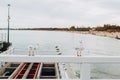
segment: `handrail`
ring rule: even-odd
[[[1,53],[0,55],[7,55],[14,54],[14,48],[13,47],[9,47],[9,49]]]
[[[120,56],[81,56],[77,57],[79,56],[65,55],[37,55],[33,56],[23,55],[0,55],[0,61],[9,62],[66,62],[81,63],[120,63]]]
[[[108,63],[112,64],[112,63],[116,64],[120,63],[120,56],[80,56],[64,55],[36,55],[32,56],[24,55],[0,55],[0,61],[5,62],[52,62],[67,63],[80,63],[81,65],[80,70],[81,68],[80,75],[80,80],[90,80],[90,64],[95,64]]]

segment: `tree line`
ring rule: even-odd
[[[115,32],[120,32],[120,26],[118,25],[104,24],[106,25],[104,25],[101,27],[99,26],[94,29],[97,31],[102,31]]]
[[[103,31],[114,32],[118,31],[116,32],[120,32],[120,26],[118,25],[104,24],[103,26],[91,27],[93,28],[89,27],[77,27],[79,26],[75,27],[77,26],[72,26],[69,28],[10,28],[10,30],[47,30],[51,31],[55,30],[60,31]],[[0,28],[0,30],[7,30],[7,28]]]

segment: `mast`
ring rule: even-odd
[[[12,5],[8,4],[7,7],[8,5],[8,31],[7,38],[8,36],[7,41],[9,44],[9,34],[10,22],[10,6]]]

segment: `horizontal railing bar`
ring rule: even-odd
[[[65,55],[37,55],[33,56],[23,55],[0,55],[0,61],[9,62],[62,62],[77,63],[120,63],[120,56],[81,56],[77,57],[79,56]]]
[[[120,80],[120,79],[89,79],[92,80]],[[82,80],[80,79],[54,79],[55,80]],[[22,79],[9,79],[10,80],[24,80]],[[33,79],[23,79],[25,80],[34,80]],[[35,80],[43,80],[44,79],[38,79],[34,79]],[[5,80],[9,80],[8,79],[4,79]],[[54,80],[53,79],[49,79],[50,80]],[[45,79],[44,80],[47,80],[49,80],[47,79]],[[3,79],[1,79],[0,80],[3,80]]]

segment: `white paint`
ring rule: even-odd
[[[107,64],[105,63],[111,63],[109,64],[113,63],[117,64],[120,63],[120,56],[82,56],[80,57],[68,55],[37,55],[33,56],[23,55],[0,55],[0,62],[52,62],[67,63],[78,63],[82,64],[81,67],[81,76],[80,80],[90,80],[90,64],[98,64],[103,63]]]
[[[83,80],[90,80],[90,64],[81,64],[80,73],[80,79]]]
[[[69,78],[67,72],[65,70],[65,75],[67,80],[69,80]]]
[[[105,63],[120,63],[120,56],[82,56],[80,57],[68,55],[37,55],[33,56],[23,55],[0,55],[0,61],[9,62],[61,62],[65,63],[63,62],[73,63],[71,62],[76,63],[90,63],[94,64]]]

